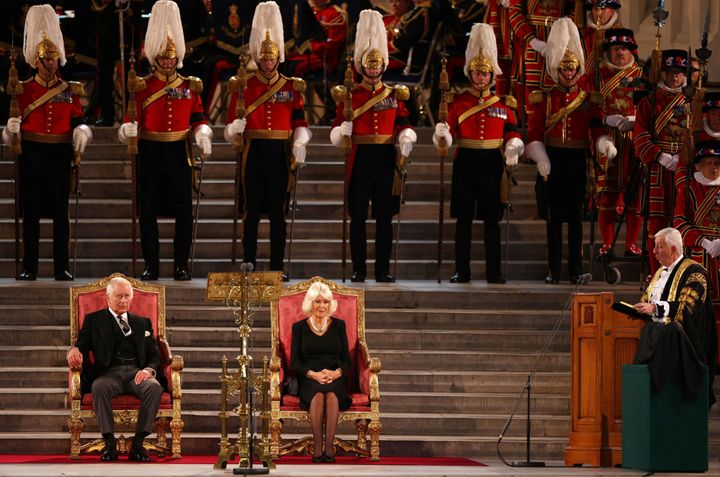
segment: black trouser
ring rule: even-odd
[[[169,216],[175,218],[174,259],[175,264],[185,265],[188,261],[191,247],[193,222],[192,211],[192,185],[191,170],[188,161],[186,140],[170,142],[140,140],[137,167],[138,202],[140,206],[139,216],[142,250],[146,266],[155,272],[159,272],[159,237],[157,221],[158,216]]]
[[[559,277],[562,258],[562,222],[568,222],[568,269],[570,278],[582,274],[582,240],[583,236],[582,221],[582,213],[585,196],[586,168],[586,149],[568,148],[559,148],[548,146],[547,150],[551,165],[551,173],[548,179],[547,196],[549,217],[547,223],[548,256],[550,273],[555,277]]]
[[[359,145],[355,156],[348,194],[348,210],[351,218],[350,229],[350,242],[353,270],[364,274],[366,273],[367,245],[366,224],[369,205],[372,201],[372,215],[376,222],[375,253],[375,276],[389,273],[389,264],[392,246],[392,221],[395,205],[392,195],[392,188],[395,163],[395,146],[388,144],[381,145]]]
[[[243,239],[244,261],[256,264],[259,219],[264,212],[270,220],[270,270],[283,271],[285,244],[286,246],[286,223],[285,216],[287,200],[288,174],[288,164],[287,141],[276,139],[251,139],[246,160],[244,175],[245,212],[243,224]]]
[[[455,237],[455,260],[456,272],[465,275],[470,275],[472,228],[473,219],[478,218],[484,220],[484,238],[486,269],[486,277],[495,278],[501,275],[500,265],[501,259],[500,230],[499,222],[504,211],[500,202],[500,183],[504,167],[503,159],[499,149],[491,149],[487,150],[459,148],[453,164],[451,208],[451,216],[456,218]]]
[[[19,159],[20,187],[21,204],[23,213],[23,246],[24,250],[23,263],[24,270],[36,274],[38,270],[39,243],[40,227],[39,221],[41,217],[51,218],[53,222],[53,251],[54,273],[58,274],[68,269],[69,255],[68,251],[69,231],[68,205],[70,173],[73,156],[72,144],[48,144],[23,140],[22,145],[23,152]]]

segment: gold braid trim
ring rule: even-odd
[[[687,281],[680,294],[679,301],[680,303],[676,315],[676,321],[683,322],[684,317],[683,312],[686,307],[690,314],[694,314],[697,301],[701,298],[697,291],[689,287],[690,284],[695,283],[699,283],[703,288],[703,293],[702,300],[704,301],[706,297],[707,283],[705,276],[701,273],[695,272],[688,277]]]

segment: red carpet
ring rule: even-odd
[[[411,466],[415,465],[428,466],[484,466],[484,464],[466,458],[446,457],[399,457],[395,456],[381,457],[381,461],[372,461],[368,458],[357,458],[353,456],[337,456],[336,465],[396,465]],[[77,460],[72,460],[66,455],[56,455],[40,454],[36,455],[26,454],[0,454],[0,464],[46,464],[69,463],[99,463],[99,455],[85,455]],[[151,463],[176,464],[206,464],[211,465],[216,462],[218,456],[184,456],[180,459],[159,458],[153,458]],[[316,464],[312,463],[309,456],[286,456],[275,461],[276,465],[298,465],[302,464],[323,465],[328,464]],[[237,466],[237,460],[227,463],[230,468]],[[121,456],[119,462],[127,462],[126,456]]]

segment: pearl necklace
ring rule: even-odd
[[[330,322],[330,320],[329,319],[325,321],[324,325],[318,328],[315,325],[312,318],[308,318],[308,322],[313,330],[318,334],[323,334],[327,328]]]

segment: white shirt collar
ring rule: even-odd
[[[684,259],[684,256],[683,255],[679,255],[681,256],[673,262],[670,266],[666,267],[668,272],[668,274],[672,272],[677,265]]]

